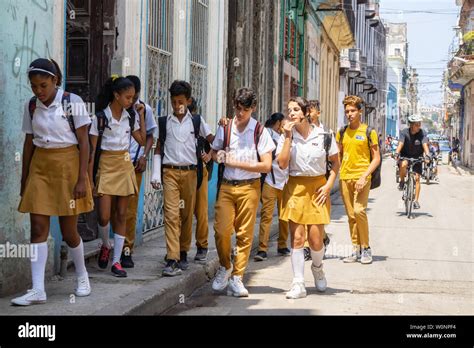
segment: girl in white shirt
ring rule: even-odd
[[[92,151],[89,167],[90,176],[93,177],[94,160],[96,151],[100,151],[100,160],[97,164],[98,168],[95,180],[94,193],[99,196],[99,205],[98,227],[102,242],[98,262],[100,268],[105,269],[108,264],[111,248],[109,237],[112,197],[116,196],[114,247],[114,253],[111,272],[118,277],[126,277],[127,273],[120,264],[120,259],[125,239],[126,225],[126,216],[129,197],[139,192],[134,169],[129,151],[130,141],[132,136],[140,146],[145,146],[146,140],[146,130],[144,118],[144,108],[142,104],[138,104],[134,114],[127,111],[132,105],[135,92],[134,84],[127,78],[114,76],[108,79],[97,98],[96,107],[99,112],[93,117],[90,131]],[[96,149],[98,142],[99,131],[102,127],[103,131],[100,148]],[[105,126],[101,127],[102,120]]]
[[[330,176],[326,181],[326,153],[324,149],[324,134],[321,129],[311,124],[309,116],[309,106],[307,101],[300,97],[290,99],[288,106],[289,121],[284,127],[284,133],[280,139],[276,154],[280,168],[290,170],[288,182],[284,189],[280,218],[289,223],[292,245],[291,259],[294,276],[292,286],[286,297],[292,299],[306,297],[306,290],[304,284],[304,254],[303,250],[307,224],[309,234],[308,238],[311,251],[312,261],[311,269],[314,277],[316,287],[318,291],[325,291],[327,284],[322,267],[322,261],[324,254],[323,237],[324,225],[330,223],[330,191],[334,184],[339,168],[338,150],[334,137],[332,139],[329,154],[329,159],[332,164]]]
[[[84,262],[83,244],[77,230],[78,215],[93,210],[93,200],[87,172],[87,164],[89,152],[88,129],[90,118],[82,99],[78,96],[64,91],[60,88],[62,76],[59,66],[52,60],[41,58],[32,62],[28,69],[28,76],[34,96],[25,103],[22,129],[27,134],[24,141],[21,186],[21,199],[18,210],[23,213],[30,213],[31,235],[31,249],[32,289],[22,296],[12,300],[12,304],[25,306],[47,302],[44,286],[44,276],[48,253],[47,239],[50,225],[50,216],[58,216],[63,239],[67,244],[75,265],[77,280],[76,296],[88,296],[91,291],[87,272]]]

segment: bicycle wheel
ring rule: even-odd
[[[411,218],[414,196],[414,181],[413,174],[410,174],[408,179],[407,186],[407,193],[405,202],[406,206],[406,213],[408,218]]]

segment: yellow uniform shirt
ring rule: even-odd
[[[353,130],[348,126],[344,134],[342,146],[343,146],[340,175],[340,180],[358,180],[367,170],[370,164],[370,153],[368,141],[366,133],[368,125],[362,123],[357,130]],[[376,131],[374,130],[370,133],[372,144],[378,144],[378,137]],[[338,130],[336,137],[337,143],[340,143],[340,134]],[[370,179],[371,175],[367,178]]]

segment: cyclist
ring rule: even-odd
[[[410,158],[420,158],[424,153],[428,164],[430,159],[428,144],[428,139],[425,132],[421,129],[422,116],[418,115],[411,115],[408,117],[409,127],[401,131],[400,134],[398,146],[395,152],[395,159],[398,160],[400,156]],[[414,171],[416,174],[416,182],[415,201],[413,205],[414,209],[420,209],[419,198],[421,186],[420,183],[420,179],[422,172],[422,163],[418,163],[414,165]],[[398,190],[403,191],[405,183],[405,178],[409,161],[404,160],[399,163],[400,171],[400,180]]]
[[[429,146],[430,153],[431,159],[433,163],[433,172],[434,178],[437,182],[438,178],[437,174],[438,170],[437,166],[438,162],[439,148],[438,149],[435,142],[431,142]]]

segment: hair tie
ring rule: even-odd
[[[112,82],[114,82],[118,77],[119,79],[119,75],[115,74],[111,75]]]

